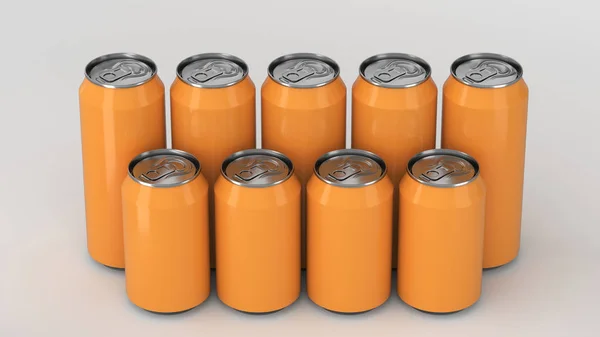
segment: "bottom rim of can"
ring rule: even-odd
[[[448,149],[432,149],[420,152],[413,156],[409,161],[407,165],[406,171],[413,180],[420,184],[433,187],[440,188],[453,188],[463,186],[468,184],[477,179],[479,175],[480,171],[479,165],[477,161],[471,156],[464,152],[456,150]],[[469,162],[473,167],[475,171],[474,175],[467,181],[451,185],[438,185],[421,181],[413,174],[412,169],[413,165],[420,160],[427,157],[435,155],[444,155],[455,156],[459,158],[463,159]]]

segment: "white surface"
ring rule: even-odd
[[[599,23],[593,1],[326,1],[254,1],[220,2],[182,1],[90,1],[5,1],[0,12],[1,70],[0,93],[2,160],[0,176],[0,336],[237,336],[429,336],[599,336],[600,277],[599,156],[598,127]],[[469,310],[453,315],[437,316],[421,313],[403,305],[394,292],[385,306],[364,315],[339,316],[317,308],[304,294],[294,306],[269,316],[245,316],[222,305],[214,294],[201,307],[181,315],[164,316],[147,313],[127,302],[123,273],[97,265],[86,254],[78,101],[78,90],[86,63],[98,55],[118,51],[132,51],[154,58],[166,87],[173,82],[177,62],[192,54],[213,51],[228,52],[246,60],[258,89],[265,78],[268,63],[281,54],[300,51],[320,52],[338,61],[348,90],[356,78],[360,61],[374,53],[393,51],[408,52],[425,58],[432,66],[434,79],[440,90],[453,60],[466,53],[483,51],[500,52],[521,62],[530,91],[530,100],[521,255],[515,263],[485,273],[481,301]]]

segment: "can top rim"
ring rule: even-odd
[[[445,149],[431,149],[419,153],[414,156],[409,160],[406,171],[411,178],[418,183],[429,186],[439,188],[454,188],[466,185],[472,182],[478,177],[480,173],[479,164],[474,158],[467,154],[463,152],[457,150]],[[474,175],[468,180],[460,183],[454,184],[442,185],[434,184],[430,182],[426,182],[418,179],[412,172],[413,165],[422,159],[432,156],[437,156],[442,155],[454,156],[465,160],[469,162],[473,167],[475,171]]]
[[[431,67],[428,62],[421,58],[417,56],[411,54],[403,53],[380,53],[372,56],[366,59],[360,64],[359,69],[359,73],[362,78],[369,83],[376,86],[385,88],[396,89],[402,89],[417,86],[427,81],[431,76]],[[371,64],[377,61],[387,59],[391,59],[393,58],[404,59],[412,61],[418,64],[424,68],[426,75],[422,80],[412,83],[406,85],[398,86],[390,86],[383,83],[378,83],[368,79],[365,75],[366,68]]]
[[[157,74],[157,67],[154,61],[147,57],[140,54],[125,52],[121,52],[117,53],[113,53],[107,54],[97,57],[93,59],[86,65],[85,70],[85,76],[87,80],[96,85],[99,86],[112,89],[124,89],[136,87],[144,84],[152,80]],[[128,58],[142,62],[149,66],[152,72],[148,78],[133,84],[125,86],[121,86],[115,85],[98,83],[97,81],[93,80],[90,74],[94,67],[103,62],[119,58]]]
[[[228,181],[238,186],[248,188],[265,188],[275,186],[283,183],[289,179],[294,174],[295,168],[292,161],[282,153],[268,149],[246,149],[233,153],[223,161],[220,172],[222,177],[223,177]],[[235,160],[252,155],[260,155],[271,156],[279,159],[287,165],[289,169],[286,177],[275,182],[264,184],[257,184],[251,185],[242,183],[233,179],[226,174],[227,167]]]
[[[458,81],[463,84],[467,85],[471,87],[483,89],[494,89],[503,88],[511,85],[518,82],[523,76],[523,69],[521,65],[514,59],[510,57],[500,54],[494,53],[471,53],[460,57],[452,63],[450,68],[452,76]],[[497,60],[505,62],[514,67],[517,72],[517,75],[515,79],[509,82],[501,84],[495,85],[482,85],[468,82],[458,76],[457,75],[457,68],[462,64],[468,61],[481,58],[488,58]]]
[[[271,79],[276,83],[283,86],[292,88],[297,89],[312,89],[324,86],[330,84],[338,78],[340,74],[340,68],[338,64],[332,59],[326,56],[316,53],[292,53],[283,55],[275,59],[269,64],[268,69],[268,74]],[[304,58],[313,59],[324,62],[329,65],[333,69],[334,73],[333,77],[327,81],[315,85],[309,86],[298,86],[291,84],[282,82],[275,78],[274,73],[275,68],[280,64],[287,61],[300,58]]]
[[[208,89],[218,89],[227,87],[232,86],[244,80],[248,76],[249,70],[247,63],[240,58],[236,56],[230,54],[224,53],[200,53],[188,57],[182,60],[178,65],[176,69],[176,73],[178,78],[184,83],[191,86],[199,88]],[[219,85],[204,85],[196,83],[191,83],[183,78],[182,73],[184,68],[188,65],[196,61],[204,59],[209,59],[211,58],[222,59],[231,61],[237,64],[241,68],[243,73],[241,78],[231,82],[225,84]]]
[[[373,185],[382,180],[387,174],[387,166],[383,159],[374,153],[365,150],[357,149],[341,149],[332,151],[326,153],[317,159],[313,168],[314,175],[322,181],[332,186],[343,188],[360,188],[368,186]],[[328,181],[321,176],[318,171],[321,165],[326,161],[332,158],[345,155],[352,155],[363,156],[373,160],[381,167],[382,172],[378,178],[370,182],[358,185],[346,185],[338,184],[332,181]]]
[[[200,173],[202,169],[201,163],[199,161],[196,157],[189,153],[181,150],[173,149],[156,149],[148,151],[142,153],[133,158],[128,166],[128,174],[131,179],[140,184],[147,187],[158,188],[168,188],[180,186],[188,183],[196,179]],[[191,177],[187,179],[173,184],[155,185],[142,181],[133,175],[133,171],[136,165],[144,159],[161,155],[174,155],[182,157],[188,160],[194,164],[196,168],[195,174]]]

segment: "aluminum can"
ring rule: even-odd
[[[371,151],[382,157],[388,167],[388,174],[395,186],[394,195],[392,265],[395,269],[397,264],[398,184],[406,171],[406,166],[410,158],[415,154],[435,147],[437,98],[437,88],[431,76],[431,67],[427,62],[416,56],[398,53],[375,55],[365,60],[359,67],[359,75],[352,88],[352,147]]]
[[[451,75],[443,86],[442,147],[466,152],[477,159],[481,168],[481,174],[487,184],[488,195],[487,200],[485,238],[483,266],[487,268],[497,267],[508,263],[517,257],[520,246],[523,188],[526,140],[528,100],[528,88],[522,77],[523,73],[521,65],[511,58],[496,54],[470,54],[456,60],[451,67]]]
[[[217,257],[216,261],[217,293],[222,302],[236,310],[254,313],[267,313],[282,309],[293,303],[299,296],[301,288],[300,247],[300,229],[301,185],[294,173],[294,167],[290,159],[278,152],[262,149],[253,149],[234,153],[223,162],[221,174],[215,185],[215,202]]]
[[[208,225],[208,184],[201,172],[202,168],[198,160],[192,155],[183,151],[168,149],[159,149],[143,153],[133,159],[128,168],[128,174],[122,185],[123,219],[124,228],[126,269],[125,271],[127,295],[131,302],[145,310],[161,313],[174,313],[188,310],[202,303],[210,294],[209,238]]]
[[[249,69],[246,63],[239,58],[231,55],[218,53],[204,53],[185,58],[177,67],[177,75],[170,89],[171,119],[173,147],[192,153],[203,164],[203,173],[209,184],[209,218],[211,238],[211,267],[215,267],[214,224],[214,199],[213,186],[219,176],[222,162],[231,153],[256,146],[255,95],[255,86],[248,74]]]
[[[165,147],[165,99],[164,86],[157,74],[157,67],[153,61],[141,55],[124,53],[103,55],[91,61],[85,68],[85,78],[79,89],[80,120],[88,252],[94,260],[109,267],[124,268],[123,235],[120,187],[127,174],[127,166],[132,158],[142,152],[157,148]]]
[[[306,254],[305,185],[312,174],[314,162],[324,153],[345,147],[346,123],[346,87],[341,78],[338,64],[328,57],[311,53],[300,53],[282,56],[274,60],[268,67],[268,76],[261,89],[262,125],[262,147],[285,153],[294,163],[297,175],[303,185],[302,210],[302,266],[305,267]]]
[[[480,298],[482,277],[483,243],[485,220],[485,184],[479,174],[479,165],[473,158],[462,152],[443,149],[425,151],[414,156],[408,163],[407,172],[401,180],[400,187],[400,207],[398,273],[397,291],[400,298],[410,306],[423,311],[437,313],[447,313],[459,311],[472,305]]]
[[[307,187],[307,289],[309,298],[318,305],[330,311],[345,313],[356,313],[371,310],[383,304],[390,297],[391,279],[392,220],[393,185],[387,174],[387,166],[381,158],[370,152],[353,149],[331,151],[318,159],[314,166],[314,174],[309,181]]]

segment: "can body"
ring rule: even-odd
[[[93,82],[88,77],[84,80],[79,89],[80,118],[87,236],[87,245],[89,253],[93,259],[100,263],[111,267],[124,268],[123,237],[121,206],[121,185],[127,174],[127,166],[132,158],[142,152],[165,146],[165,119],[164,86],[158,76],[154,76],[143,84],[127,87],[108,88]]]
[[[127,295],[132,303],[148,311],[163,313],[173,313],[188,310],[202,303],[210,294],[209,237],[208,226],[208,183],[200,172],[194,179],[182,185],[170,187],[155,187],[141,184],[129,176],[124,181],[122,187],[123,217],[125,245],[125,259],[127,267],[125,271]]]
[[[388,167],[388,174],[394,185],[394,229],[392,255],[392,267],[397,268],[398,185],[405,172],[408,161],[414,154],[435,147],[437,98],[437,87],[430,75],[430,67],[425,61],[413,56],[402,54],[382,54],[365,60],[360,68],[360,74],[352,87],[352,147],[371,151],[382,157]],[[399,71],[404,74],[397,77],[395,81],[384,83],[376,81],[377,77],[371,74],[383,70],[388,70],[387,74]],[[371,73],[370,66],[375,63],[376,68]]]
[[[336,75],[335,79],[321,86],[307,87],[292,87],[284,85],[270,77],[265,80],[261,90],[262,126],[262,147],[281,152],[290,157],[296,168],[295,172],[303,186],[302,229],[302,266],[305,267],[306,247],[305,237],[306,233],[305,218],[305,186],[312,173],[314,162],[321,155],[326,152],[345,147],[346,115],[346,87],[341,78]]]
[[[448,313],[462,310],[472,305],[479,299],[481,292],[484,224],[485,220],[485,186],[481,177],[477,177],[467,184],[462,186],[442,188],[423,184],[414,179],[409,174],[405,174],[400,183],[398,278],[397,289],[398,294],[405,303],[419,310],[436,313]]]
[[[520,246],[522,202],[526,140],[528,97],[528,87],[522,78],[509,85],[497,88],[475,87],[464,84],[451,75],[444,84],[443,99],[442,147],[466,152],[475,157],[481,165],[481,174],[487,185],[487,199],[484,258],[483,264],[484,268],[501,266],[513,260],[518,254]]]
[[[381,305],[389,298],[391,285],[392,206],[393,194],[393,184],[384,172],[381,179],[369,185],[360,187],[345,187],[326,183],[315,173],[307,184],[307,290],[309,298],[318,305],[331,311],[346,313],[356,313],[371,310]]]
[[[257,187],[235,184],[223,176],[218,177],[215,188],[216,242],[217,253],[216,266],[218,296],[223,303],[237,310],[254,313],[267,313],[282,309],[293,303],[299,296],[301,288],[300,247],[300,230],[301,186],[299,181],[293,174],[284,181],[271,186]],[[263,152],[261,149],[253,152]]]
[[[189,152],[196,156],[203,165],[203,173],[209,184],[209,215],[211,238],[211,266],[215,267],[214,226],[214,209],[213,186],[220,173],[220,167],[224,159],[232,153],[249,148],[254,148],[256,144],[255,119],[255,85],[247,75],[248,68],[243,61],[228,55],[218,54],[201,54],[182,61],[178,69],[178,75],[172,85],[170,91],[172,138],[173,147]],[[211,60],[219,62],[230,62],[238,65],[241,73],[238,77],[232,76],[219,83],[220,77],[216,76],[205,82],[196,82],[184,73],[185,66],[190,66],[199,71],[213,70],[210,64],[206,65],[202,60]]]

